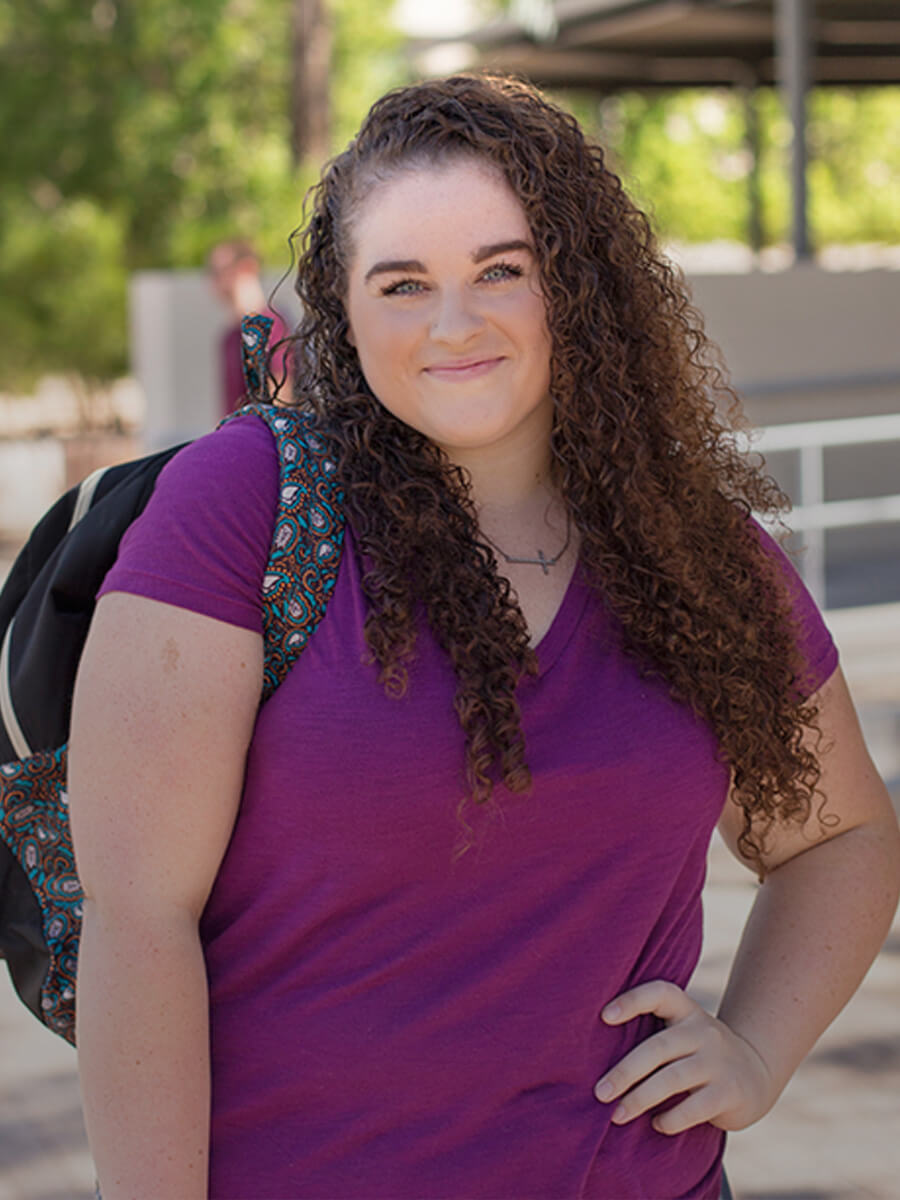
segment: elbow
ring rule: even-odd
[[[900,899],[900,825],[892,811],[889,818],[874,828],[864,827],[856,831],[862,853],[856,864],[856,875],[858,884],[866,888],[872,900],[873,917],[877,920],[880,915],[883,921],[884,937],[888,933]]]
[[[900,825],[896,818],[887,833],[886,842],[886,850],[889,866],[889,875],[892,888],[894,910],[900,900]]]

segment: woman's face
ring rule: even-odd
[[[360,205],[350,229],[351,253],[346,304],[351,336],[371,391],[388,410],[454,456],[454,452],[494,447],[514,450],[537,438],[548,439],[552,423],[552,402],[549,394],[551,342],[532,239],[524,211],[503,177],[488,164],[465,159],[402,169],[373,188]]]

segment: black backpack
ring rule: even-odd
[[[95,473],[60,499],[41,520],[15,562],[0,595],[0,949],[20,998],[44,1024],[74,1044],[75,987],[82,895],[74,864],[66,795],[66,750],[72,693],[78,664],[93,614],[96,593],[115,560],[122,535],[147,504],[160,471],[181,447],[177,447]],[[336,579],[343,534],[340,493],[334,480],[334,464],[305,413],[256,402],[233,415],[253,413],[266,421],[278,447],[280,470],[279,505],[262,592],[265,651],[263,701],[269,697],[286,675],[321,618]],[[266,318],[251,318],[257,325],[244,334],[247,349],[263,353],[269,326]],[[258,385],[259,377],[245,361],[249,383]]]

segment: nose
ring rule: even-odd
[[[433,340],[451,344],[466,342],[470,337],[480,331],[484,323],[484,319],[477,307],[475,300],[465,288],[446,288],[437,294],[431,322],[431,336]]]

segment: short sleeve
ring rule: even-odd
[[[266,425],[256,416],[240,417],[182,449],[164,468],[144,512],[131,524],[120,544],[117,560],[107,575],[98,595],[119,591],[147,597],[262,633],[261,584],[268,558],[277,508],[279,470],[276,444]]]
[[[775,563],[786,587],[791,603],[798,648],[804,669],[798,688],[801,698],[808,698],[826,682],[838,665],[838,650],[814,600],[787,554],[759,523],[753,521],[762,549]]]

